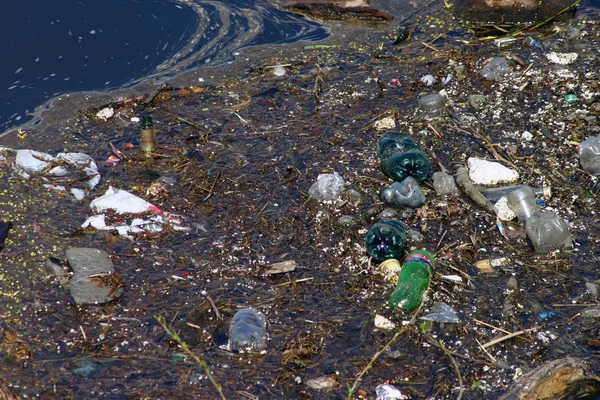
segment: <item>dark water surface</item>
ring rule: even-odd
[[[235,49],[247,46],[322,39],[328,34],[319,26],[300,17],[273,9],[264,1],[237,0],[217,1],[183,0],[3,0],[0,16],[0,54],[4,55],[0,71],[0,132],[32,120],[34,109],[52,98],[68,92],[109,90],[133,84],[150,77],[159,79],[207,63],[217,63],[230,60]]]

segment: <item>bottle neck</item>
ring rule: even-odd
[[[424,262],[429,266],[430,270],[430,271],[434,271],[435,267],[433,257],[428,256],[428,255],[421,252],[416,252],[409,254],[406,258],[404,262],[405,263],[418,260]]]

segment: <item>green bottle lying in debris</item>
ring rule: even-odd
[[[404,253],[406,244],[406,235],[407,229],[403,222],[392,220],[385,220],[374,224],[368,232],[366,236],[366,249],[369,255],[377,261],[383,261],[387,259],[400,259]]]
[[[409,176],[411,176],[418,181],[422,181],[428,178],[431,170],[431,165],[426,153],[418,147],[414,141],[408,134],[396,131],[388,131],[379,139],[379,153],[381,161],[381,168],[384,174],[391,178],[395,181],[400,182]]]
[[[428,288],[432,274],[435,268],[436,262],[432,254],[424,250],[417,250],[410,253],[405,259],[399,274],[397,287],[391,295],[388,303],[394,310],[398,307],[406,311],[411,312],[418,308],[422,302],[423,295]]]

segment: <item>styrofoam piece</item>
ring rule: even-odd
[[[494,210],[497,217],[503,221],[510,221],[516,218],[516,214],[514,212],[510,207],[506,196],[502,196],[494,205]]]
[[[471,157],[467,161],[469,169],[469,177],[474,184],[483,185],[493,185],[503,183],[511,183],[517,181],[519,177],[518,172],[506,167],[499,163]]]

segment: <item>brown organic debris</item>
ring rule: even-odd
[[[584,394],[597,393],[600,389],[600,378],[591,372],[589,367],[586,362],[580,359],[571,357],[567,357],[549,362],[522,376],[499,400],[533,400],[556,399],[566,399],[579,398]]]

